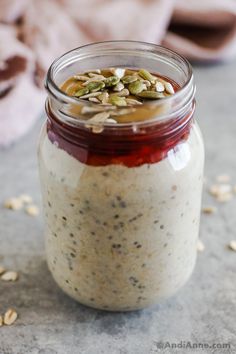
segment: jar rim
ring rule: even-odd
[[[59,85],[55,83],[54,75],[59,70],[61,65],[64,63],[71,64],[70,56],[74,53],[80,55],[87,49],[104,51],[110,49],[108,50],[116,51],[115,45],[120,50],[125,51],[130,50],[124,46],[134,46],[136,54],[144,50],[155,56],[162,55],[176,60],[184,66],[186,73],[186,79],[175,94],[155,101],[146,101],[142,104],[142,107],[148,107],[155,104],[157,106],[164,103],[169,104],[173,104],[173,102],[178,102],[175,108],[170,112],[162,114],[146,120],[115,124],[105,122],[104,127],[115,129],[126,128],[134,126],[143,126],[170,119],[180,115],[185,111],[187,106],[193,102],[195,94],[195,86],[193,80],[193,73],[191,65],[187,59],[174,51],[163,46],[141,41],[125,40],[114,40],[110,41],[94,42],[73,49],[61,55],[53,61],[48,70],[45,81],[45,87],[50,97],[65,104],[82,105],[90,107],[97,107],[96,103],[70,96],[60,89]],[[77,126],[86,124],[86,120],[80,118],[66,115],[63,111],[63,115],[59,114],[63,122],[68,124]],[[118,112],[127,107],[116,107]],[[141,107],[138,104],[131,107],[137,109]],[[111,107],[107,105],[106,107]]]

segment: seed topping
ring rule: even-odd
[[[135,106],[141,105],[146,101],[162,99],[175,93],[174,89],[171,83],[157,76],[152,74],[146,69],[134,70],[126,68],[106,68],[102,69],[96,69],[75,75],[67,80],[61,87],[68,95],[76,97],[96,105],[92,106],[83,106],[79,112],[82,116],[87,115],[83,118],[87,121],[86,126],[97,132],[103,131],[102,126],[108,119],[113,119],[117,124],[121,119],[116,120],[114,117],[118,107]],[[102,117],[103,123],[99,122],[99,127],[93,129],[92,126]],[[97,113],[107,112],[111,113],[101,116],[97,116]],[[133,114],[131,110],[124,114]],[[13,207],[18,208],[14,204],[13,202]],[[137,107],[132,109],[136,111]],[[120,113],[116,115],[122,115]]]

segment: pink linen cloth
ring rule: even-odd
[[[43,78],[50,63],[58,56],[66,51],[84,44],[97,41],[120,39],[140,40],[160,44],[175,50],[192,60],[211,61],[222,61],[236,57],[236,0],[207,0],[203,1],[195,0],[58,0],[0,0],[0,146],[8,145],[27,132],[43,109],[45,94],[42,88]]]

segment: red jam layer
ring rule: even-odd
[[[142,133],[134,132],[125,132],[121,135],[118,135],[105,128],[102,133],[96,134],[84,129],[65,126],[49,113],[49,119],[47,123],[47,133],[51,142],[56,144],[59,148],[64,150],[82,163],[94,166],[103,166],[111,164],[121,164],[130,167],[135,167],[144,164],[150,164],[159,162],[167,156],[168,151],[175,147],[179,143],[187,139],[189,135],[192,122],[192,118],[193,110],[181,120],[181,128],[179,128],[180,121],[176,118],[171,122],[156,124],[143,130]]]
[[[112,164],[120,164],[129,167],[136,167],[145,164],[149,164],[156,163],[166,158],[168,152],[181,142],[187,140],[190,132],[195,105],[193,104],[192,110],[182,117],[175,117],[170,120],[154,123],[135,131],[128,129],[124,129],[117,124],[114,129],[106,128],[100,133],[96,134],[87,129],[82,126],[71,126],[62,122],[48,109],[47,112],[49,119],[47,123],[47,133],[50,141],[62,149],[82,163],[94,166],[104,166]],[[171,80],[167,80],[172,83],[176,92],[180,87]],[[143,126],[147,125],[145,121]]]

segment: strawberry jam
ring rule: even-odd
[[[145,164],[149,164],[158,162],[165,158],[169,150],[174,148],[180,142],[187,139],[191,126],[191,119],[194,111],[194,107],[183,116],[179,117],[178,116],[166,121],[158,121],[136,129],[124,127],[119,127],[119,123],[111,128],[105,128],[101,133],[97,134],[85,128],[83,125],[73,126],[63,123],[53,114],[47,104],[47,112],[49,119],[47,125],[48,136],[52,143],[56,143],[59,147],[64,150],[81,162],[89,165],[98,166],[103,166],[111,164],[122,164],[128,167],[133,167]],[[171,80],[164,78],[174,86],[175,92],[179,91],[179,86]]]

